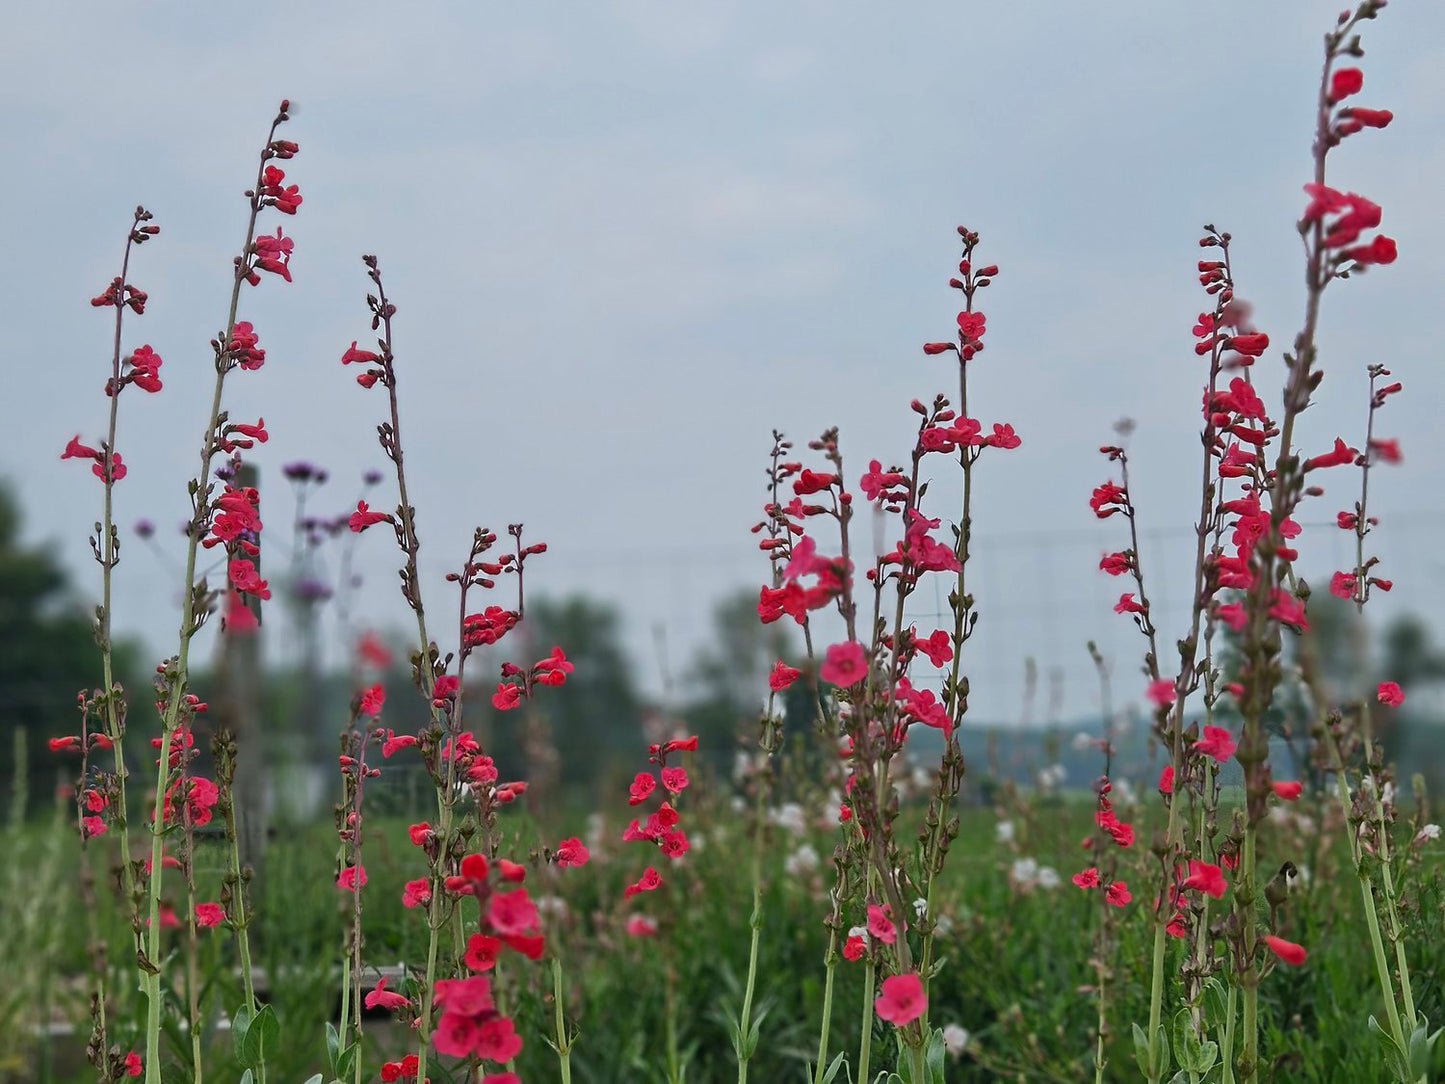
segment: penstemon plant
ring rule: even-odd
[[[911,405],[919,419],[907,469],[872,461],[858,484],[864,498],[882,517],[895,517],[899,536],[890,551],[874,555],[865,576],[872,593],[871,612],[861,612],[854,590],[853,493],[848,488],[836,429],[808,444],[825,462],[820,471],[781,458],[786,447],[775,432],[766,519],[753,530],[768,534],[759,544],[774,566],[773,585],[761,588],[757,613],[765,624],[788,616],[803,628],[816,678],[832,687],[833,707],[819,709],[826,731],[841,740],[849,767],[840,814],[844,835],[825,967],[828,975],[814,1080],[834,1079],[845,1061],[828,1059],[832,974],[845,907],[866,921],[843,942],[842,955],[849,960],[866,959],[861,1044],[851,1072],[858,1081],[870,1079],[873,1016],[893,1025],[900,1053],[900,1078],[913,1084],[941,1079],[944,1038],[928,1024],[928,983],[944,962],[935,949],[934,885],[960,827],[953,806],[963,780],[963,759],[956,733],[967,710],[968,679],[961,669],[961,653],[979,618],[965,576],[971,548],[973,468],[986,449],[1012,450],[1022,443],[1010,424],[995,422],[990,431],[968,414],[968,364],[983,351],[987,317],[975,307],[977,296],[999,274],[997,265],[975,265],[979,234],[959,226],[963,253],[951,286],[964,296],[956,341],[932,342],[922,347],[927,357],[952,356],[957,362],[957,409],[943,393]],[[904,766],[907,735],[915,723],[941,731],[944,746],[918,839],[910,854],[894,832],[900,805],[895,779]],[[935,455],[956,458],[962,478],[958,509],[930,519],[924,512],[926,459]],[[908,602],[930,574],[947,577],[953,626],[923,634],[907,617]],[[835,608],[847,638],[827,647],[820,661],[813,655],[812,613]],[[743,1081],[748,1057],[756,1043],[745,1006],[734,1037]],[[839,554],[826,557],[813,524],[832,522],[838,533]],[[769,687],[775,695],[801,674],[779,660]],[[952,545],[933,536],[947,514]],[[764,749],[769,750],[768,728],[775,728],[771,702],[764,719]],[[925,661],[942,693],[923,687]],[[791,480],[793,499],[782,504],[779,493],[783,481]]]
[[[984,299],[1000,268],[979,261],[979,233],[959,226],[956,334],[921,349],[946,370],[947,390],[913,402],[910,444],[901,462],[846,468],[838,429],[825,430],[801,455],[774,429],[762,521],[752,528],[771,568],[755,607],[762,625],[789,620],[801,629],[805,658],[771,663],[751,768],[751,802],[734,798],[743,830],[728,836],[698,729],[665,721],[611,793],[629,804],[625,828],[557,839],[514,815],[528,782],[505,777],[475,704],[480,694],[503,719],[540,709],[575,667],[560,645],[478,677],[526,618],[525,569],[547,544],[477,526],[446,577],[448,631],[440,636],[403,446],[394,304],[375,256],[363,256],[372,344],[353,341],[339,359],[362,389],[386,393],[376,431],[396,483],[394,507],[377,509],[378,474],[335,530],[348,526],[344,592],[356,537],[384,523],[398,546],[401,595],[416,623],[408,661],[421,706],[410,725],[385,683],[386,651],[369,635],[356,647],[337,763],[342,780],[325,879],[342,918],[327,930],[325,1037],[282,1039],[281,1014],[257,984],[251,937],[261,893],[244,861],[246,742],[219,711],[206,776],[195,722],[210,711],[191,681],[194,637],[216,615],[228,649],[258,632],[260,602],[272,595],[260,569],[261,501],[244,455],[271,437],[263,422],[234,422],[225,406],[229,378],[265,363],[256,328],[240,318],[247,287],[291,279],[292,239],[261,218],[297,214],[303,198],[282,167],[300,148],[277,135],[292,107],[283,100],[263,143],[225,320],[211,345],[215,379],[190,498],[177,650],[155,668],[154,791],[137,797],[128,766],[137,756],[113,641],[121,396],[162,391],[160,355],[148,344],[126,350],[127,320],[144,314],[148,295],[131,281],[132,256],[160,231],[143,206],[132,213],[119,274],[91,304],[114,311],[105,436],[93,447],[73,438],[61,457],[89,461],[103,491],[91,545],[102,576],[94,626],[101,685],[79,696],[80,732],[50,745],[79,758],[72,798],[88,953],[89,1060],[98,1081],[280,1080],[283,1056],[304,1045],[327,1067],[307,1084],[449,1080],[512,1084],[540,1058],[562,1081],[630,1078],[643,1068],[671,1084],[721,1072],[747,1084],[791,1057],[811,1084],[940,1084],[971,1038],[941,1013],[955,987],[995,1008],[995,1034],[1028,1036],[1014,1048],[978,1053],[979,1068],[1003,1076],[1214,1084],[1280,1079],[1271,994],[1317,953],[1287,832],[1290,804],[1316,798],[1350,872],[1378,996],[1360,1023],[1384,1072],[1401,1084],[1428,1080],[1436,1058],[1438,985],[1419,963],[1422,850],[1439,835],[1416,784],[1418,812],[1409,827],[1373,721],[1406,698],[1397,682],[1326,675],[1309,637],[1311,588],[1296,571],[1303,507],[1325,494],[1319,479],[1359,471],[1359,497],[1334,522],[1353,537],[1354,567],[1334,573],[1328,591],[1356,609],[1393,586],[1369,551],[1371,470],[1400,460],[1398,442],[1376,434],[1379,413],[1402,387],[1383,363],[1370,364],[1363,440],[1307,456],[1297,425],[1324,380],[1317,335],[1325,292],[1397,255],[1376,203],[1327,184],[1326,165],[1347,138],[1391,124],[1390,111],[1348,104],[1364,88],[1359,31],[1386,3],[1362,0],[1326,35],[1307,205],[1297,224],[1305,253],[1305,318],[1287,353],[1277,402],[1257,375],[1272,347],[1240,292],[1234,237],[1206,225],[1196,272],[1207,301],[1192,330],[1204,384],[1188,621],[1171,648],[1150,598],[1158,570],[1144,567],[1130,422],[1100,449],[1113,476],[1092,491],[1092,514],[1124,529],[1098,567],[1128,584],[1116,604],[1144,639],[1142,697],[1151,705],[1150,797],[1138,803],[1114,739],[1109,664],[1089,645],[1103,690],[1102,771],[1080,803],[1032,801],[1008,785],[998,807],[1035,834],[1049,817],[1072,836],[1091,819],[1073,882],[1087,945],[1073,961],[1093,1002],[1057,1043],[1089,1048],[1045,1059],[1038,1024],[1009,990],[971,987],[957,962],[990,933],[979,915],[951,940],[950,890],[987,890],[957,850],[988,859],[986,842],[964,836],[964,728],[980,613],[972,565],[978,463],[1022,446],[1011,423],[982,423],[968,376],[985,352]],[[774,879],[802,868],[775,860],[784,831],[808,830],[769,807],[789,786],[789,711],[802,712],[827,765],[806,781],[827,799],[833,877],[784,886],[823,914],[804,950],[823,948],[817,1004],[786,1001],[767,958],[804,938],[782,936]],[[426,818],[407,826],[399,913],[413,925],[415,958],[382,966],[375,873],[387,851],[377,780],[409,760],[428,781]],[[722,895],[734,915],[747,976],[724,1012],[732,1057],[697,1032],[699,912]],[[618,1065],[589,1060],[613,1038],[584,1030],[601,973],[637,964],[648,974],[659,1016]],[[1312,778],[1278,778],[1268,737],[1274,714],[1303,710],[1312,742]],[[1010,902],[1063,880],[1024,855],[1008,821]],[[125,982],[106,939],[103,860],[134,955],[134,982]],[[211,928],[233,934],[236,982],[216,982]],[[196,849],[210,831],[226,841],[215,899]],[[706,845],[725,848],[726,893],[701,881]],[[211,1069],[209,1041],[223,1013],[230,1027],[229,1071]],[[578,938],[564,938],[562,890],[588,902]],[[305,488],[319,472],[293,463],[299,539]],[[315,611],[306,610],[308,674],[317,670]],[[936,585],[948,611],[926,621],[922,605]],[[1297,681],[1306,707],[1284,706],[1283,687]],[[940,750],[925,772],[914,766],[923,743]],[[363,1024],[366,1011],[390,1013],[398,1026]],[[592,861],[591,844],[612,867],[571,874]],[[315,568],[297,542],[295,574]],[[482,602],[504,584],[516,602]],[[1113,1039],[1133,1040],[1132,1070]],[[875,544],[859,538],[865,510]]]

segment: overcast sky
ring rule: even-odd
[[[1302,261],[1294,224],[1303,206],[1321,48],[1333,4],[954,3],[767,3],[148,5],[89,19],[68,5],[30,5],[11,14],[0,51],[9,216],[0,283],[10,313],[0,472],[19,487],[30,540],[56,546],[87,595],[99,590],[86,539],[101,493],[83,465],[57,459],[68,438],[103,434],[111,322],[86,304],[116,272],[130,208],[144,202],[164,231],[132,264],[151,306],[125,330],[127,350],[147,341],[165,358],[161,395],[126,394],[118,446],[132,472],[118,487],[118,521],[152,518],[175,558],[211,382],[208,341],[222,325],[257,147],[283,94],[301,105],[284,134],[303,148],[286,170],[302,191],[291,287],[269,278],[242,301],[267,350],[266,367],[228,382],[233,418],[264,416],[273,440],[258,452],[271,545],[289,545],[282,463],[308,458],[333,472],[321,504],[342,511],[362,470],[384,465],[374,441],[385,398],[359,389],[337,358],[367,330],[361,252],[378,253],[395,302],[404,430],[434,610],[476,524],[521,522],[553,550],[533,567],[532,590],[599,594],[624,608],[639,671],[655,682],[652,628],[664,627],[676,667],[695,646],[716,598],[768,575],[747,528],[758,519],[771,428],[803,441],[836,423],[854,482],[869,459],[903,460],[914,421],[907,402],[953,386],[948,364],[917,349],[953,330],[958,222],[984,233],[980,257],[1004,269],[984,298],[989,345],[972,372],[971,414],[1015,424],[1024,445],[980,464],[976,511],[979,635],[970,647],[977,716],[1016,715],[1025,656],[1064,673],[1065,716],[1091,711],[1095,696],[1084,641],[1100,640],[1130,690],[1140,641],[1111,607],[1122,586],[1096,571],[1099,553],[1122,545],[1118,521],[1095,522],[1086,498],[1109,471],[1094,450],[1122,414],[1135,417],[1136,488],[1163,636],[1183,631],[1201,383],[1189,327],[1206,303],[1193,274],[1203,222],[1233,231],[1238,285],[1278,347],[1289,343],[1303,315]],[[1372,480],[1383,568],[1403,589],[1377,603],[1377,618],[1445,603],[1436,538],[1445,518],[1437,471],[1445,456],[1437,314],[1442,294],[1445,5],[1396,3],[1366,30],[1364,105],[1394,109],[1393,126],[1354,138],[1333,158],[1331,181],[1380,202],[1400,260],[1329,292],[1321,337],[1326,381],[1299,434],[1308,453],[1363,436],[1366,364],[1385,362],[1407,386],[1382,417],[1383,435],[1400,437],[1406,462]],[[118,574],[117,622],[171,653],[178,579],[151,552],[130,545]],[[359,549],[368,584],[358,614],[377,627],[405,629],[389,538],[374,532]],[[1350,562],[1343,534],[1323,527],[1305,532],[1301,570],[1316,581]],[[1304,512],[1321,523],[1352,501],[1353,475]],[[1279,387],[1278,349],[1258,366],[1262,387]]]

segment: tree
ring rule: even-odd
[[[20,508],[11,490],[0,483],[0,757],[8,763],[16,729],[26,730],[26,772],[39,786],[30,786],[30,794],[43,798],[58,767],[45,739],[79,731],[76,693],[99,684],[101,677],[99,655],[88,618],[69,594],[66,575],[49,549],[23,547],[20,540],[22,520]],[[0,785],[7,797],[12,780],[7,772]]]

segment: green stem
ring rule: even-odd
[[[1235,1015],[1238,984],[1231,982],[1228,987],[1227,994],[1226,1017],[1221,1045],[1222,1084],[1234,1084],[1233,1048],[1235,1033]]]
[[[562,964],[559,957],[554,956],[552,960],[553,993],[554,999],[554,1020],[556,1032],[556,1050],[558,1057],[562,1084],[571,1084],[570,1053],[571,1043],[566,1034],[564,1007],[564,994]]]
[[[825,981],[817,1063],[814,1075],[814,1084],[822,1084],[826,1070],[829,1051],[829,1038],[835,974],[837,963],[837,928],[830,928],[829,946],[825,959]]]
[[[870,959],[865,970],[865,982],[862,1006],[862,1020],[857,1080],[861,1084],[868,1080],[874,1008],[874,985],[876,964]]]
[[[738,1059],[738,1084],[746,1084],[750,1061],[755,1049],[751,1041],[752,1009],[763,920],[761,855],[764,843],[765,822],[764,809],[766,790],[764,780],[758,779],[754,813],[754,830],[751,863],[753,906],[749,922],[751,933],[748,970],[742,1005],[739,1017],[736,1054]]]
[[[1241,1075],[1246,1084],[1255,1084],[1258,1078],[1258,1028],[1257,1024],[1259,972],[1256,960],[1257,937],[1255,892],[1257,827],[1251,824],[1246,826],[1243,842],[1239,876],[1235,886],[1242,926],[1244,973],[1239,977],[1242,988],[1242,1030],[1240,1060]]]

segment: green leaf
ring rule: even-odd
[[[1387,1067],[1398,1081],[1407,1082],[1411,1079],[1407,1074],[1407,1065],[1406,1056],[1394,1039],[1380,1024],[1373,1014],[1368,1019],[1368,1026],[1375,1034]]]
[[[252,1066],[255,1062],[247,1060],[246,1049],[246,1041],[251,1021],[249,1008],[243,1005],[235,1010],[231,1018],[231,1032],[235,1059],[244,1069]]]
[[[318,1073],[307,1079],[306,1084],[322,1084],[323,1080],[323,1074]]]
[[[1163,1024],[1159,1025],[1151,1039],[1143,1027],[1136,1022],[1132,1025],[1136,1062],[1144,1075],[1151,1079],[1158,1079],[1169,1067],[1170,1062],[1168,1038]]]
[[[946,1084],[944,1073],[944,1069],[946,1054],[946,1043],[941,1029],[935,1029],[930,1036],[925,1052],[925,1060],[928,1077],[928,1084]]]
[[[248,1024],[237,1059],[244,1067],[259,1067],[263,1062],[268,1051],[274,1052],[278,1050],[280,1037],[280,1025],[270,1004],[262,1006]]]
[[[338,1059],[341,1048],[341,1042],[338,1028],[328,1020],[325,1025],[327,1050],[328,1054],[328,1064],[333,1076],[339,1076]]]
[[[252,1070],[248,1068],[242,1075],[238,1084],[254,1084],[254,1076]]]
[[[834,1058],[830,1064],[822,1079],[822,1084],[832,1084],[840,1070],[844,1067],[845,1057],[845,1053],[840,1051]],[[851,1071],[847,1079],[851,1082]]]
[[[1410,1034],[1408,1041],[1408,1068],[1412,1080],[1423,1080],[1428,1078],[1431,1064],[1433,1049],[1443,1029],[1437,1029],[1432,1035],[1429,1031],[1429,1022],[1422,1014],[1417,1025]]]

